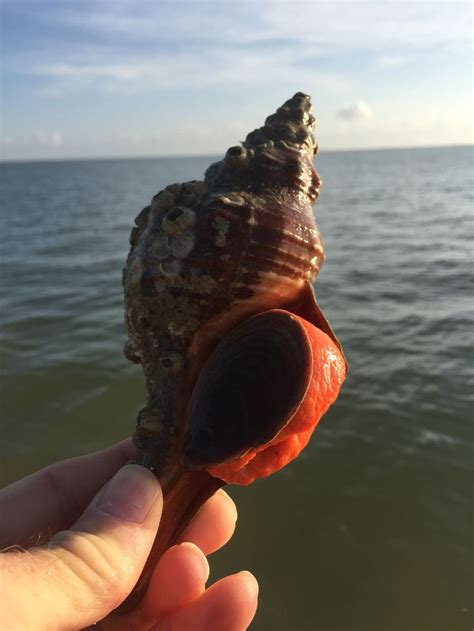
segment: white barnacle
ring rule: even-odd
[[[189,231],[179,234],[170,238],[170,247],[172,255],[179,259],[185,259],[188,255],[193,249],[195,244],[196,238],[193,232]]]
[[[159,264],[158,268],[161,274],[165,276],[179,276],[181,269],[181,262],[176,259],[171,260],[163,262]]]
[[[156,216],[165,209],[167,209],[174,206],[174,202],[175,198],[174,194],[170,191],[165,189],[161,191],[156,195],[153,198],[151,202],[151,213]]]
[[[227,166],[233,169],[242,169],[248,167],[250,160],[249,156],[245,147],[241,146],[236,146],[229,148],[224,158],[224,161]]]
[[[175,375],[179,373],[182,369],[184,364],[184,359],[182,355],[178,353],[174,352],[170,352],[166,353],[162,353],[159,357],[159,360],[164,371],[167,373]]]
[[[245,199],[240,195],[236,193],[231,193],[227,196],[221,198],[227,204],[231,206],[237,206],[239,207],[245,205]]]
[[[169,256],[170,252],[170,246],[168,236],[164,233],[158,233],[153,240],[151,248],[152,254],[154,256],[160,260],[164,260]]]
[[[144,408],[139,414],[138,420],[139,422],[139,426],[145,430],[153,434],[160,434],[163,430],[163,425],[162,416],[158,409],[154,409]]]
[[[196,220],[196,213],[191,209],[180,206],[176,206],[166,213],[162,220],[162,228],[165,233],[170,236],[179,234],[186,231],[193,226]]]

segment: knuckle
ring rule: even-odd
[[[49,551],[57,554],[62,567],[70,577],[72,582],[76,584],[76,588],[70,592],[77,601],[87,603],[92,598],[97,604],[112,609],[120,603],[127,594],[123,586],[127,584],[126,577],[126,566],[120,562],[120,557],[110,544],[100,537],[91,533],[76,531],[62,531],[53,538],[53,546]]]

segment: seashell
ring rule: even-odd
[[[298,92],[265,121],[264,125],[250,133],[241,146],[230,147],[223,160],[208,167],[204,180],[166,186],[137,217],[130,238],[131,247],[123,275],[127,332],[126,356],[143,367],[148,395],[146,407],[139,412],[134,439],[142,454],[141,462],[159,476],[165,492],[165,512],[172,522],[158,538],[134,598],[136,602],[157,559],[206,498],[226,481],[244,484],[272,472],[296,456],[306,443],[319,418],[335,398],[346,371],[341,347],[315,300],[311,285],[324,259],[324,249],[312,211],[322,183],[312,164],[317,148],[313,135],[315,126],[310,97]]]
[[[206,172],[204,182],[193,181],[169,186],[154,197],[151,204],[138,215],[131,237],[131,248],[123,277],[128,333],[127,356],[143,364],[150,407],[160,410],[165,424],[159,437],[137,427],[136,442],[144,450],[144,461],[160,475],[165,468],[177,418],[184,413],[180,401],[187,397],[205,358],[225,332],[246,318],[270,308],[285,308],[298,301],[316,275],[324,257],[322,242],[313,217],[312,205],[319,192],[320,179],[312,165],[316,146],[313,136],[315,123],[309,96],[298,93],[265,121],[265,125],[249,134],[242,146],[229,148],[223,161],[212,164]],[[156,359],[156,349],[176,352],[184,356],[182,382],[164,372]]]

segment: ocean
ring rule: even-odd
[[[472,419],[474,392],[472,237],[473,147],[453,147],[322,153],[315,162],[324,184],[315,210],[328,256],[316,283],[317,298],[343,343],[351,369],[338,400],[320,423],[307,450],[286,469],[249,487],[228,489],[239,506],[238,528],[230,545],[211,557],[212,579],[242,569],[250,569],[260,580],[260,606],[252,631],[451,631],[472,629]],[[201,178],[210,158],[189,158],[7,163],[0,165],[2,206],[0,323],[2,364],[1,479],[2,485],[56,460],[101,448],[131,434],[145,395],[141,368],[128,364],[121,352],[125,340],[121,278],[133,217],[168,183]]]

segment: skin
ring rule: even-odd
[[[165,553],[156,567],[147,591],[137,610],[120,617],[108,616],[131,591],[146,560],[160,521],[162,506],[161,488],[155,476],[141,466],[125,464],[135,457],[135,449],[128,439],[103,451],[57,463],[0,490],[0,548],[0,582],[1,586],[0,625],[4,630],[39,631],[83,629],[95,624],[94,628],[109,631],[200,631],[216,629],[223,631],[242,631],[249,626],[257,607],[258,585],[251,573],[243,572],[225,577],[206,589],[209,567],[206,556],[223,546],[233,534],[237,517],[236,506],[222,489],[208,500],[184,532],[180,542]]]

